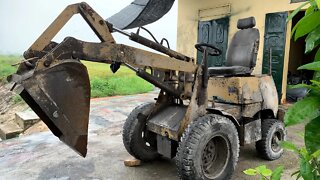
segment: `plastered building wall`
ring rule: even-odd
[[[256,28],[258,28],[260,32],[260,47],[258,53],[257,64],[253,74],[260,74],[262,70],[264,37],[265,29],[265,18],[267,13],[280,12],[286,11],[291,12],[301,5],[301,3],[290,3],[290,0],[268,0],[264,1],[256,0],[178,0],[178,17],[177,50],[180,52],[195,58],[197,52],[193,46],[197,43],[198,33],[198,21],[205,21],[222,18],[226,16],[230,16],[229,29],[228,44],[237,30],[237,20],[243,18],[254,16],[256,19]],[[286,88],[288,65],[290,43],[291,31],[291,21],[287,25],[286,46],[284,60],[284,65],[282,94],[285,96]],[[282,97],[283,101],[286,97]]]

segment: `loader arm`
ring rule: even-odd
[[[172,99],[176,101],[181,101],[185,99],[200,99],[196,97],[206,98],[198,87],[192,88],[200,82],[195,82],[194,79],[199,79],[202,71],[198,66],[194,64],[194,59],[174,51],[134,33],[129,33],[125,32],[102,19],[88,4],[84,3],[69,5],[32,45],[24,54],[25,60],[21,61],[18,69],[16,73],[8,77],[8,80],[15,83],[12,89],[19,93],[25,101],[39,116],[46,124],[53,133],[57,137],[81,155],[86,157],[87,149],[87,142],[90,100],[90,83],[86,67],[79,61],[82,60],[112,64],[116,63],[125,65],[134,71],[140,77],[160,88],[163,92],[167,92],[168,99]],[[86,42],[70,37],[65,38],[60,44],[52,42],[53,37],[58,33],[74,14],[80,14],[102,42],[96,43]],[[162,53],[162,54],[150,52],[125,45],[116,43],[111,33],[116,31],[126,35],[131,40],[139,43]],[[148,67],[161,70],[165,73],[165,78],[161,80],[143,70]],[[189,106],[190,112],[197,112],[193,109],[201,105],[202,107],[207,108],[202,104],[196,104]],[[187,117],[186,122],[191,121]],[[194,92],[199,92],[195,96]]]

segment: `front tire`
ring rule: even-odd
[[[139,106],[134,109],[130,114],[126,120],[123,129],[123,142],[125,147],[129,154],[140,160],[145,161],[151,161],[156,159],[160,156],[157,152],[156,135],[152,132],[148,131],[146,128],[146,121],[148,117],[151,113],[154,107],[154,103],[148,103]]]
[[[210,114],[199,118],[189,125],[183,135],[179,144],[176,160],[179,175],[181,179],[200,179],[221,180],[230,179],[235,169],[239,155],[239,140],[237,130],[232,121],[225,117],[218,115]]]
[[[262,121],[262,138],[261,140],[256,142],[256,149],[258,153],[263,159],[270,160],[274,160],[278,159],[282,156],[283,152],[283,148],[280,146],[280,142],[286,140],[286,132],[284,124],[280,121],[276,119],[266,119]]]

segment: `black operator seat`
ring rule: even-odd
[[[254,17],[248,17],[250,18],[239,19],[237,24],[237,28],[240,29],[238,32],[236,32],[232,40],[228,49],[226,59],[226,63],[224,67],[212,67],[208,68],[209,76],[245,76],[251,74],[256,64],[257,55],[259,47],[259,43],[260,35],[259,30],[255,28],[256,22]]]

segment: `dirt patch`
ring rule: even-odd
[[[7,123],[14,121],[15,115],[16,112],[23,111],[27,109],[29,107],[25,103],[21,101],[19,102],[14,102],[14,97],[16,96],[14,92],[10,91],[12,84],[8,84],[0,83],[0,124]]]
[[[37,123],[32,126],[26,130],[24,131],[22,135],[25,136],[26,136],[39,132],[44,132],[49,130],[48,128],[43,121],[41,121]]]
[[[23,100],[19,100],[17,95],[9,89],[12,87],[12,84],[5,84],[0,82],[0,124],[16,124],[15,117],[15,113],[18,112],[25,111],[29,109],[29,107]],[[46,125],[41,121],[24,131],[21,135],[23,136],[28,135],[39,132],[48,131],[48,129]],[[14,101],[18,101],[14,99],[18,99],[19,103]]]

